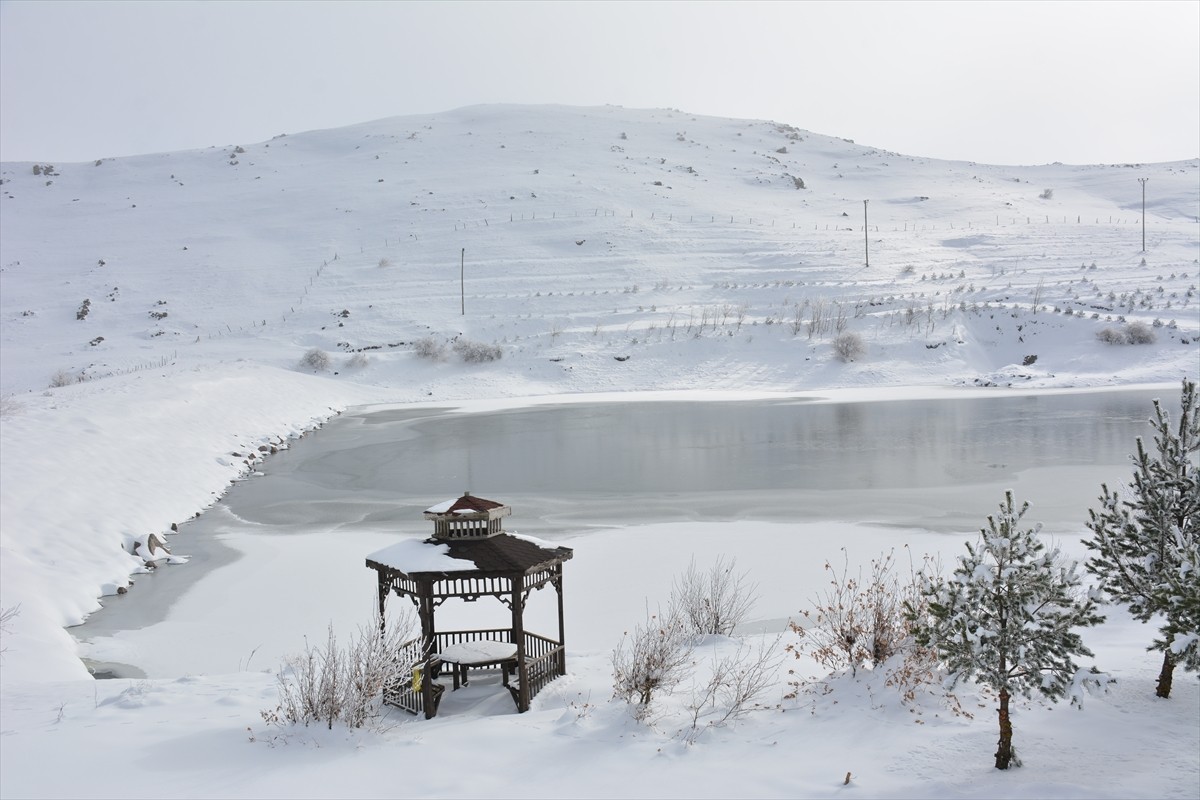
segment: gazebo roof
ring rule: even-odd
[[[500,575],[511,574],[530,574],[572,558],[573,550],[530,537],[504,533],[481,539],[441,540],[431,538],[423,540],[410,539],[398,542],[368,556],[366,565],[377,570],[397,572],[411,577],[444,575],[464,578],[482,574]]]
[[[426,509],[425,514],[428,519],[448,515],[458,515],[489,514],[493,516],[507,516],[512,510],[502,503],[473,496],[468,491],[459,498],[443,502]]]

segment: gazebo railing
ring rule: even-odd
[[[561,643],[539,635],[527,632],[524,636],[525,664],[530,699],[536,696],[540,690],[557,677],[565,675],[565,648]],[[520,687],[511,687],[515,696]]]
[[[400,645],[403,663],[411,665],[411,672],[407,672],[383,689],[383,702],[416,715],[426,712],[427,701],[432,700],[432,713],[426,713],[427,718],[435,715],[444,688],[434,684],[430,676],[425,675],[422,640],[415,639]],[[435,658],[431,665],[435,673],[440,664]]]
[[[489,641],[512,642],[512,630],[507,628],[497,628],[495,629],[484,629],[449,631],[440,631],[435,634],[435,652],[439,652],[451,645],[468,642],[481,641]]]

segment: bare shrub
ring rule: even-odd
[[[365,353],[357,352],[352,355],[346,362],[346,368],[351,369],[360,369],[366,367],[369,362],[369,358]]]
[[[1039,198],[1047,200],[1052,199],[1054,194],[1053,189],[1046,188],[1039,194]]]
[[[344,646],[338,643],[331,624],[328,628],[325,648],[306,644],[303,652],[288,659],[276,676],[279,701],[276,707],[260,712],[265,722],[278,726],[322,724],[331,729],[335,722],[354,728],[377,725],[383,714],[382,701],[384,688],[410,677],[414,668],[421,660],[420,649],[403,646],[414,628],[411,610],[406,609],[400,619],[382,628],[378,615],[371,626],[362,628]]]
[[[710,675],[707,683],[693,685],[690,697],[686,705],[688,725],[680,731],[681,738],[690,745],[707,729],[726,725],[763,706],[758,700],[776,684],[776,673],[783,655],[777,648],[778,638],[771,642],[762,639],[756,648],[742,641],[735,652],[723,657],[714,656]]]
[[[415,354],[420,358],[428,359],[439,362],[446,360],[447,354],[446,344],[431,337],[425,337],[414,342],[413,346]]]
[[[306,353],[301,359],[301,366],[318,372],[328,370],[331,365],[331,360],[329,355],[324,351],[317,348],[313,348]]]
[[[1127,336],[1124,331],[1110,327],[1106,327],[1097,332],[1097,339],[1101,342],[1107,344],[1125,344],[1129,342]]]
[[[865,344],[861,336],[855,332],[847,331],[837,336],[833,343],[835,355],[838,359],[844,362],[850,362],[862,358],[866,352]]]
[[[499,360],[502,356],[502,348],[498,345],[493,345],[462,339],[457,339],[452,346],[456,354],[466,363],[484,363]]]
[[[648,613],[645,622],[635,627],[632,633],[626,632],[612,654],[614,697],[636,705],[635,716],[641,720],[648,716],[650,704],[656,693],[670,692],[691,672],[694,644],[688,622],[672,608],[664,614],[652,615]]]
[[[871,573],[864,582],[860,569],[857,577],[850,575],[846,552],[843,547],[843,567],[839,571],[826,561],[825,570],[830,574],[829,587],[813,601],[814,609],[803,613],[803,624],[791,621],[791,630],[801,636],[802,642],[793,649],[797,656],[806,654],[831,671],[848,668],[853,676],[863,664],[878,665],[900,652],[902,646],[910,636],[910,624],[906,617],[905,601],[916,603],[920,592],[915,578],[903,586],[895,572],[893,551],[871,562]]]
[[[805,328],[804,313],[804,306],[799,303],[795,303],[793,309],[794,313],[790,325],[790,329],[793,335],[797,335]],[[810,339],[812,334],[810,330]]]
[[[1143,322],[1138,321],[1127,324],[1125,333],[1129,344],[1150,344],[1156,341],[1156,334],[1150,326]]]
[[[391,266],[392,262],[388,258],[384,257],[379,259],[378,266],[380,268],[386,268]]]
[[[633,715],[639,722],[678,725],[675,735],[690,744],[709,728],[722,726],[764,706],[758,700],[777,683],[779,665],[785,654],[778,648],[779,635],[773,640],[761,639],[756,646],[729,638],[754,603],[756,585],[748,583],[745,573],[735,572],[735,560],[720,558],[709,570],[698,570],[694,562],[674,581],[668,611],[653,615],[647,612],[645,623],[626,633],[612,654],[614,697],[634,706]],[[711,667],[706,671],[695,651],[698,646],[712,649]],[[680,696],[668,703],[665,697],[672,694]]]
[[[702,635],[715,634],[729,637],[738,625],[743,622],[756,601],[757,584],[749,583],[746,572],[735,573],[736,558],[725,559],[722,555],[707,571],[701,572],[692,558],[686,571],[674,581],[671,604],[686,622],[692,633]]]

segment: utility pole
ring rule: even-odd
[[[460,293],[461,315],[465,315],[465,248],[462,248],[460,255]]]
[[[865,262],[865,266],[869,268],[869,240],[868,227],[867,208],[868,200],[864,199],[864,242]]]
[[[1146,177],[1138,178],[1138,179],[1141,184],[1142,190],[1142,252],[1146,253],[1145,234],[1145,185],[1148,180]]]

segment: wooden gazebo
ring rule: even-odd
[[[391,592],[410,599],[417,607],[422,637],[409,643],[421,664],[412,679],[385,691],[385,702],[433,718],[444,687],[435,681],[443,667],[451,668],[455,690],[466,680],[471,667],[498,666],[520,713],[528,710],[532,698],[553,679],[566,674],[565,666],[562,567],[574,551],[529,537],[504,532],[501,520],[512,512],[504,504],[466,494],[427,509],[423,515],[434,522],[434,535],[424,540],[408,539],[367,556],[366,565],[377,572],[380,619],[385,618],[386,602]],[[481,597],[494,597],[511,610],[511,627],[440,632],[435,623],[435,612],[449,598],[473,601]],[[525,629],[524,611],[532,591],[550,585],[557,591],[557,639]]]

